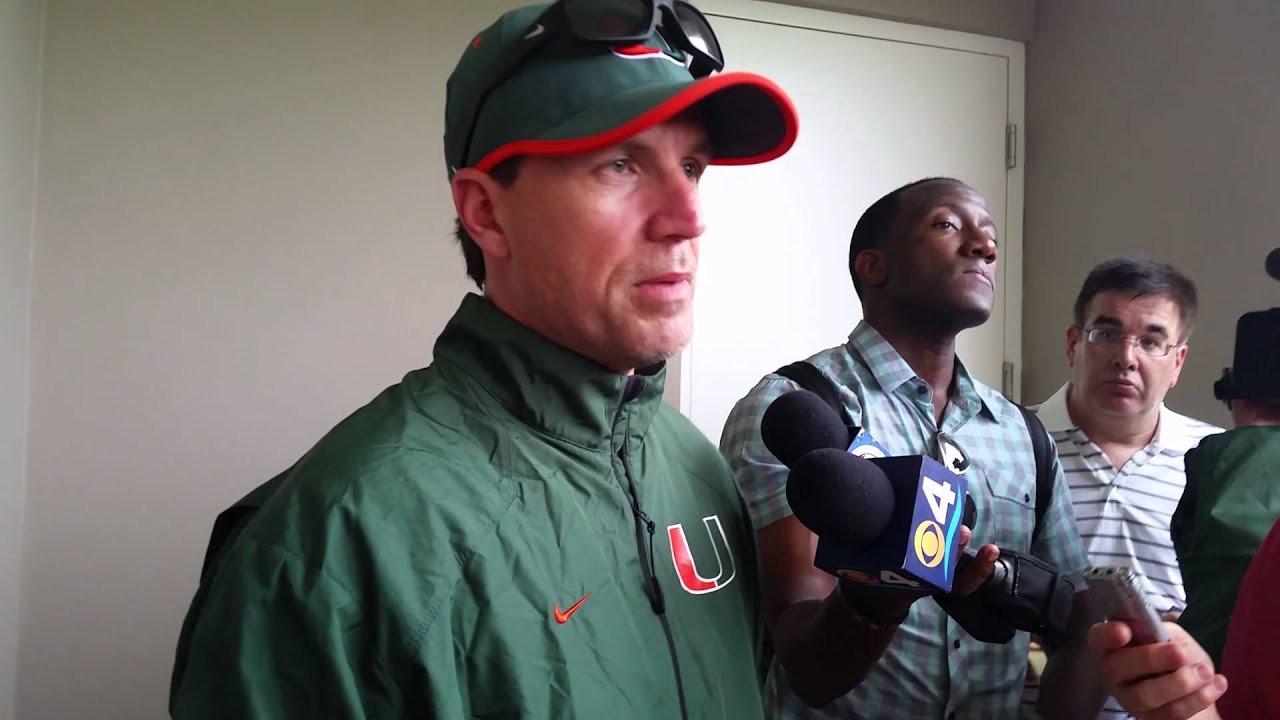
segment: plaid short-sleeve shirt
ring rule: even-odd
[[[993,543],[1002,548],[1031,553],[1068,572],[1082,573],[1087,564],[1056,455],[1054,493],[1035,547],[1029,546],[1035,519],[1036,467],[1022,412],[999,393],[973,379],[957,359],[953,388],[940,427],[935,423],[931,389],[876,330],[864,321],[855,328],[846,343],[807,359],[837,385],[850,416],[892,455],[933,454],[936,433],[945,432],[964,450],[971,464],[968,486],[979,512],[972,546]],[[1008,644],[986,644],[973,639],[930,599],[917,601],[878,663],[859,686],[823,708],[811,708],[792,693],[785,672],[775,658],[766,683],[766,711],[771,718],[1016,718],[1027,664],[1028,636],[1021,632]],[[731,464],[758,530],[791,514],[784,492],[788,470],[764,446],[759,429],[763,413],[775,398],[797,387],[792,381],[770,373],[734,406],[723,432],[720,448]]]

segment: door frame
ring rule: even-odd
[[[795,28],[837,33],[857,37],[983,54],[1003,59],[1007,63],[1008,101],[1006,124],[1016,126],[1017,132],[1012,140],[1016,163],[1005,174],[1006,217],[997,219],[1001,235],[1000,252],[1004,275],[1004,343],[1003,362],[1013,368],[1010,388],[1001,388],[1013,401],[1021,401],[1023,366],[1022,355],[1023,241],[1025,146],[1025,43],[1012,40],[830,11],[791,6],[757,0],[699,0],[697,7],[713,21],[719,17],[766,23]],[[675,398],[669,390],[666,398],[686,416],[691,416],[693,344],[680,354]],[[746,68],[767,75],[768,68]],[[732,53],[727,54],[732,69]]]

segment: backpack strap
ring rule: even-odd
[[[798,361],[778,369],[775,373],[793,381],[803,389],[812,392],[817,395],[836,412],[849,432],[848,438],[852,439],[858,435],[861,429],[852,419],[840,398],[839,390],[835,384],[815,366],[806,361]]]
[[[1050,456],[1049,437],[1046,429],[1035,413],[1020,404],[1015,403],[1023,415],[1033,451],[1036,467],[1036,488],[1035,521],[1031,539],[1033,546],[1038,537],[1053,493],[1054,477]]]

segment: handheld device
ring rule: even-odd
[[[1133,633],[1132,645],[1167,642],[1171,639],[1160,618],[1147,602],[1139,586],[1138,577],[1130,567],[1093,567],[1084,574],[1089,589],[1085,595],[1092,608],[1094,617],[1103,617],[1109,620],[1120,620],[1129,624]]]

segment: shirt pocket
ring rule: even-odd
[[[975,536],[981,544],[992,543],[1003,549],[1025,553],[1030,553],[1031,533],[1035,523],[1035,500],[1033,483],[1012,471],[1003,469],[982,469],[981,473],[983,477],[986,497],[986,503],[978,502],[979,512],[976,521]]]

